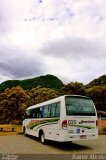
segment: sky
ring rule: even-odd
[[[86,84],[102,75],[106,74],[106,12],[106,0],[0,0],[0,83],[7,80],[21,79],[25,79],[39,76],[43,75],[50,74],[54,75],[61,79],[65,84],[72,82],[80,82]]]

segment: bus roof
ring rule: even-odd
[[[32,109],[36,107],[36,108],[41,106],[46,105],[48,104],[57,102],[61,100],[65,97],[74,97],[85,98],[90,99],[90,97],[79,95],[64,95],[62,96],[61,96],[54,98],[50,100],[48,100],[38,104],[36,104],[27,108],[26,110]]]

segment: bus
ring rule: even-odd
[[[28,107],[25,112],[22,127],[24,135],[31,135],[37,137],[38,137],[42,144],[44,144],[46,140],[51,140],[61,142],[70,142],[79,140],[96,139],[98,136],[98,125],[97,114],[95,106],[93,102],[89,97],[78,95],[65,95],[38,104]]]

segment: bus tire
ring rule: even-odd
[[[43,145],[44,143],[45,145],[45,136],[43,130],[42,133],[41,131],[39,135],[40,141]]]
[[[24,126],[23,132],[25,136],[27,136],[26,129]]]

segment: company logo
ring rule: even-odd
[[[78,123],[80,124],[87,123],[95,123],[95,121],[89,121],[91,120],[86,121],[82,120]]]
[[[76,124],[78,122],[75,120],[68,120],[68,124],[70,125],[71,124]]]

